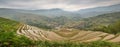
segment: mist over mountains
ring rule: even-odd
[[[116,4],[118,5],[105,6],[101,7],[92,8],[80,10],[77,12],[80,13],[82,17],[89,17],[96,16],[102,14],[115,12],[119,12],[120,10],[120,4]]]
[[[120,12],[120,4],[118,4],[116,5],[107,6],[92,8],[84,9],[77,11],[72,11],[74,12],[69,11],[65,11],[61,9],[57,8],[51,9],[46,9],[34,10],[30,10],[16,9],[4,8],[0,8],[0,17],[2,17],[18,21],[31,25],[41,27],[39,28],[44,27],[42,28],[46,27],[49,28],[58,27],[64,25],[62,26],[68,25],[66,26],[71,26],[71,23],[73,26],[73,23],[78,23],[79,25],[79,23],[82,19],[86,18],[90,19],[88,18],[91,17],[97,16],[100,15],[98,16],[103,15],[109,13],[111,13]]]
[[[118,4],[116,5],[107,6],[92,8],[84,9],[76,11],[70,12],[72,11],[65,11],[61,9],[57,8],[51,9],[47,9],[33,10],[28,10],[16,9],[4,8],[0,8],[0,15],[7,15],[5,14],[9,15],[13,13],[13,15],[17,13],[28,13],[32,14],[41,15],[49,17],[53,17],[51,18],[56,17],[62,16],[71,17],[78,17],[78,16],[82,18],[85,18],[95,16],[102,14],[115,12],[119,12],[120,10],[120,4]]]

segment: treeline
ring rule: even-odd
[[[54,27],[46,25],[42,23],[34,24],[36,23],[29,23],[29,25],[35,26],[40,28],[49,30],[54,28]]]
[[[27,43],[30,45],[20,45],[23,43],[19,43],[16,45],[12,45],[15,47],[120,47],[120,44],[119,46],[120,43],[115,43],[108,42],[102,41],[88,42],[84,43],[86,42],[80,43],[75,42],[77,43],[74,42],[57,42],[43,41],[37,41],[32,43]]]
[[[104,29],[96,29],[99,28],[109,28],[107,27],[110,23],[111,24],[115,23],[116,21],[120,20],[120,12],[116,12],[112,13],[109,13],[96,16],[82,19],[82,22],[79,22],[79,24],[77,24],[74,26],[72,27],[75,28],[83,30],[99,30],[97,31],[102,30]],[[111,26],[112,25],[110,25],[110,26]]]
[[[101,26],[98,28],[94,28],[94,30],[98,31],[102,31],[108,33],[115,34],[119,34],[120,32],[120,20],[116,22],[107,26]]]

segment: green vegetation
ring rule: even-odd
[[[118,21],[114,23],[107,26],[102,26],[98,28],[94,28],[94,30],[101,31],[108,33],[115,34],[119,34],[120,32],[120,21]]]
[[[63,42],[65,41],[61,42],[56,42],[42,41],[38,41],[40,42],[36,42],[36,46],[39,47],[120,47],[120,44],[118,43],[114,43],[101,41],[90,42],[84,43],[86,42],[80,43],[75,42],[77,43],[74,42]]]
[[[15,47],[26,46],[34,44],[32,42],[32,41],[27,38],[23,36],[16,36],[18,35],[14,32],[0,32],[0,47]]]
[[[20,25],[18,22],[7,19],[1,18],[0,16],[0,47],[17,47],[24,46],[32,44],[32,41],[27,38],[23,36],[18,36],[16,33],[17,29]]]
[[[86,30],[94,30],[94,28],[98,28],[102,26],[107,26],[116,22],[119,20],[120,20],[120,12],[113,12],[115,13],[111,13],[100,15],[93,17],[82,19],[83,20],[80,20],[84,22],[79,22],[74,25],[70,25],[74,28]]]
[[[80,16],[76,16],[74,15],[75,16],[70,15],[72,16],[68,15],[62,16],[65,14],[63,14],[59,16],[57,15],[56,17],[52,17],[50,14],[49,17],[42,15],[30,13],[25,13],[21,12],[23,13],[19,12],[15,12],[7,11],[8,10],[5,11],[4,9],[0,11],[1,12],[3,13],[0,13],[1,14],[0,17],[2,17],[10,19],[17,21],[22,22],[26,24],[34,26],[45,29],[54,29],[56,27],[63,25],[63,26],[68,23],[75,22],[73,21],[78,21],[82,18]],[[4,13],[9,12],[6,14]],[[71,14],[71,13],[70,12],[70,14]]]
[[[10,21],[9,19],[5,19],[0,17],[0,31],[6,31],[4,32],[15,31],[18,27],[18,22],[14,21]]]
[[[82,26],[85,26],[81,29],[88,30],[101,31],[112,34],[116,34],[120,33],[120,12],[116,12],[114,13],[110,13],[101,15],[94,17],[88,18],[83,20],[84,22],[83,21],[84,25]],[[80,26],[80,28],[81,28],[81,27]]]

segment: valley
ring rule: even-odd
[[[0,47],[120,47],[120,8],[120,4],[114,4],[116,5],[105,6],[97,7],[93,8],[83,9],[76,11],[66,11],[62,9],[58,8],[46,9],[39,9],[35,10],[29,9],[31,10],[22,9],[18,9],[4,8],[0,8]]]

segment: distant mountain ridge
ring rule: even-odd
[[[79,10],[78,13],[82,14],[81,15],[81,17],[90,17],[99,15],[103,14],[116,12],[120,12],[120,4],[116,4],[116,5],[105,6],[101,7],[91,8]]]
[[[0,17],[2,17],[18,21],[23,22],[27,24],[36,26],[41,27],[46,27],[44,28],[48,27],[47,28],[55,27],[63,25],[64,27],[64,25],[68,25],[69,27],[69,23],[73,24],[74,23],[78,23],[76,22],[80,23],[77,21],[81,21],[81,19],[85,18],[94,17],[95,16],[109,13],[120,12],[120,4],[116,4],[118,5],[107,6],[94,8],[86,9],[74,12],[65,11],[61,9],[58,8],[50,9],[34,10],[29,10],[15,9],[4,8],[0,8]]]
[[[41,9],[37,10],[39,9],[35,10],[30,10],[16,9],[4,8],[0,8],[0,14],[2,10],[2,12],[5,11],[7,13],[11,12],[12,10],[12,12],[25,13],[29,13],[34,14],[41,15],[49,17],[57,17],[62,16],[71,17],[75,17],[80,16],[78,17],[85,18],[95,16],[107,13],[118,12],[120,11],[120,4],[115,4],[117,5],[105,6],[93,8],[84,9],[77,11],[72,12],[68,11],[64,11],[64,10],[58,8],[48,9]]]
[[[94,28],[98,28],[102,26],[107,26],[116,22],[120,20],[120,12],[116,12],[112,13],[109,13],[100,15],[93,17],[82,19],[81,22],[78,22],[72,26],[71,24],[71,27],[80,29],[84,29],[93,30]]]

